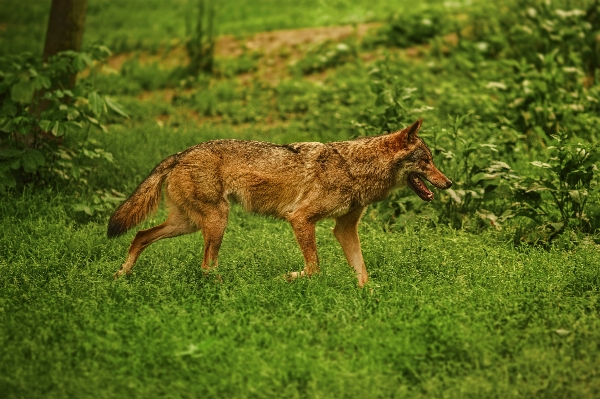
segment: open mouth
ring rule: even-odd
[[[433,192],[429,190],[423,180],[415,173],[410,173],[407,179],[408,186],[423,200],[428,202],[433,200],[434,196]]]

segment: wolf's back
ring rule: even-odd
[[[131,196],[114,212],[109,221],[107,235],[109,238],[116,237],[123,234],[141,222],[154,212],[156,211],[160,202],[163,182],[173,168],[178,162],[180,157],[179,153],[168,157],[156,166],[147,178],[139,185]]]

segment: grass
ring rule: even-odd
[[[2,220],[0,282],[2,362],[0,366],[0,389],[6,397],[357,397],[594,397],[600,390],[597,367],[600,335],[599,294],[589,289],[598,285],[597,248],[583,247],[574,252],[525,249],[518,251],[488,235],[477,236],[444,229],[434,230],[417,225],[388,234],[369,222],[360,227],[365,256],[372,279],[367,289],[360,290],[330,232],[331,222],[320,223],[317,233],[323,272],[315,278],[286,283],[280,275],[301,268],[301,255],[286,224],[233,210],[221,253],[222,285],[202,275],[199,266],[202,243],[197,234],[157,243],[143,254],[132,278],[112,282],[112,273],[119,267],[132,234],[112,242],[105,238],[104,224],[74,224],[67,199],[58,193],[41,191],[2,205]]]

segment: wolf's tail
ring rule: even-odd
[[[109,238],[116,237],[123,234],[141,222],[153,213],[157,209],[161,199],[162,184],[170,172],[177,164],[180,158],[179,153],[168,157],[158,164],[146,179],[139,185],[131,196],[123,203],[118,208],[109,219],[107,234]]]

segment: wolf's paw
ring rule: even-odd
[[[298,278],[298,277],[302,277],[306,275],[305,271],[301,271],[299,272],[290,272],[284,275],[285,280],[289,282],[290,282]]]
[[[121,276],[123,275],[127,275],[128,276],[132,274],[131,270],[126,272],[124,269],[120,269],[114,274],[113,279],[116,280]]]
[[[211,277],[214,277],[214,281],[217,283],[223,283],[223,280],[220,274],[216,273],[212,271],[203,271],[203,277],[207,279]]]
[[[358,286],[359,288],[363,288],[367,282],[368,281],[367,277],[358,276]]]

